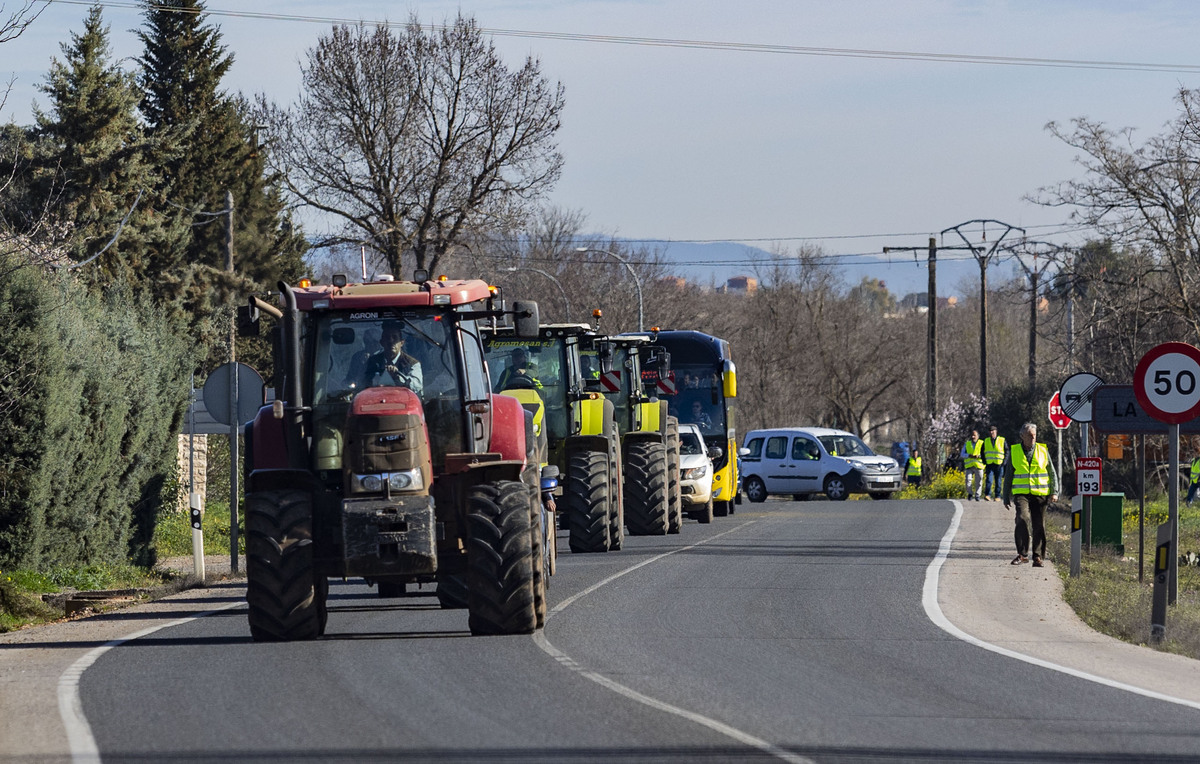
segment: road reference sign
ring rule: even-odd
[[[1104,382],[1098,376],[1088,373],[1076,373],[1063,382],[1059,390],[1060,402],[1064,413],[1073,420],[1079,422],[1092,422],[1092,398],[1095,391]]]
[[[1102,479],[1102,459],[1098,457],[1076,457],[1075,463],[1077,486],[1076,494],[1082,496],[1097,496],[1101,495]]]
[[[1048,417],[1051,424],[1058,430],[1066,429],[1072,420],[1064,413],[1060,404],[1060,396],[1059,392],[1055,392],[1049,402]]]
[[[1169,342],[1158,345],[1146,353],[1139,362],[1134,373],[1134,390],[1137,400],[1149,415],[1168,424],[1179,424],[1196,418],[1200,413],[1200,348],[1181,342]]]
[[[1150,416],[1138,402],[1132,385],[1111,385],[1107,384],[1097,388],[1093,396],[1093,420],[1092,425],[1098,432],[1108,434],[1168,434],[1169,424]],[[1200,418],[1180,424],[1180,434],[1200,434]]]
[[[621,386],[621,372],[617,370],[601,373],[600,380],[601,387],[604,393],[616,393],[620,392]]]

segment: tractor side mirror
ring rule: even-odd
[[[243,337],[250,337],[259,336],[261,331],[260,312],[256,306],[247,304],[238,306],[237,311],[237,335]]]
[[[516,336],[521,339],[535,339],[539,337],[540,331],[540,321],[537,301],[514,301],[513,306],[514,323]]]

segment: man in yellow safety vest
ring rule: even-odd
[[[913,448],[912,453],[907,461],[906,470],[906,478],[909,485],[915,487],[920,486],[922,475],[922,461],[918,449]]]
[[[1058,478],[1045,444],[1036,442],[1037,426],[1031,422],[1022,426],[1020,433],[1021,444],[1011,446],[1006,463],[1003,500],[1006,508],[1016,507],[1014,538],[1017,554],[1010,564],[1016,565],[1027,562],[1032,538],[1033,567],[1042,567],[1045,554],[1046,542],[1044,518],[1049,503],[1057,500]]]
[[[983,459],[983,442],[979,439],[978,430],[972,429],[970,433],[970,438],[964,446],[964,469],[967,500],[979,500],[982,490],[984,460]]]
[[[1001,495],[1003,475],[1003,466],[1006,454],[1006,438],[997,435],[997,426],[991,425],[989,431],[989,437],[984,439],[983,454],[984,452],[985,472],[983,495],[984,500],[999,500]]]

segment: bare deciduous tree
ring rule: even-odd
[[[440,260],[468,230],[511,230],[558,179],[563,161],[555,140],[565,99],[561,84],[552,84],[541,74],[539,62],[529,57],[519,69],[509,70],[473,19],[460,16],[450,25],[437,29],[422,28],[414,15],[399,33],[386,26],[337,26],[308,52],[300,98],[293,108],[285,110],[259,99],[259,112],[274,141],[272,156],[295,198],[302,204],[340,220],[342,229],[319,243],[361,245],[382,255],[395,275],[401,275],[403,257],[412,256],[415,267],[436,270]]]
[[[1150,303],[1144,301],[1136,308],[1148,316],[1173,316],[1185,323],[1191,338],[1200,337],[1200,267],[1200,148],[1200,90],[1181,89],[1177,95],[1181,111],[1163,132],[1138,145],[1130,128],[1115,130],[1085,118],[1073,119],[1070,129],[1051,122],[1046,128],[1055,136],[1081,153],[1076,160],[1085,169],[1084,177],[1041,190],[1035,200],[1047,205],[1073,208],[1070,218],[1096,230],[1101,237],[1127,249],[1146,253],[1153,267],[1141,275],[1156,282],[1157,299]]]

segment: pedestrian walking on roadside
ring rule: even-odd
[[[968,500],[979,500],[982,492],[983,472],[984,465],[983,452],[984,443],[979,438],[978,430],[972,429],[964,447],[964,470],[966,491]]]
[[[1003,466],[1006,454],[1006,438],[997,435],[997,426],[991,425],[989,429],[989,437],[985,438],[983,448],[985,467],[984,465],[985,474],[983,492],[983,499],[1000,501],[1002,491],[1003,473]]]
[[[1004,502],[1006,508],[1016,508],[1014,538],[1017,554],[1010,564],[1017,565],[1028,561],[1032,536],[1033,567],[1042,567],[1046,550],[1045,514],[1049,504],[1057,500],[1058,478],[1045,444],[1036,442],[1037,428],[1034,423],[1025,423],[1020,430],[1020,443],[1011,446],[1005,463]]]
[[[922,462],[918,448],[913,448],[911,456],[908,458],[906,466],[906,478],[909,486],[919,487],[922,479]]]

